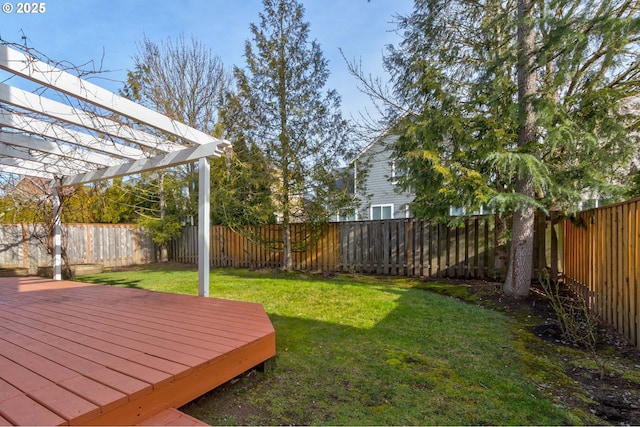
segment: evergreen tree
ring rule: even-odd
[[[559,209],[568,213],[575,212],[579,201],[586,193],[612,197],[623,193],[628,182],[630,156],[637,155],[637,113],[625,107],[640,88],[640,18],[637,0],[491,0],[484,2],[465,0],[418,0],[411,15],[399,18],[399,28],[404,38],[399,47],[389,47],[384,63],[392,75],[394,99],[390,103],[389,118],[395,122],[401,137],[395,147],[396,163],[408,172],[401,183],[405,189],[411,188],[417,193],[412,212],[424,217],[444,219],[450,206],[466,207],[469,213],[483,205],[492,206],[503,224],[510,216],[513,220],[511,250],[505,292],[516,297],[525,296],[529,291],[534,209]],[[372,83],[359,75],[365,90],[379,96]]]
[[[272,192],[274,181],[274,176],[264,155],[255,142],[248,142],[244,135],[246,130],[250,128],[252,122],[245,113],[247,107],[235,93],[229,91],[226,95],[224,106],[221,111],[220,129],[223,137],[232,143],[233,155],[215,160],[212,166],[212,186],[211,203],[215,207],[212,211],[212,223],[217,224],[223,224],[236,229],[241,226],[274,223],[276,209]],[[243,227],[243,231],[250,232],[251,228]],[[252,239],[260,237],[251,235]]]
[[[309,24],[303,21],[304,7],[294,0],[264,0],[264,10],[260,15],[260,23],[251,25],[252,39],[245,44],[246,69],[235,68],[235,76],[238,82],[237,103],[242,106],[242,127],[236,128],[231,140],[242,140],[249,148],[258,147],[273,178],[271,188],[277,210],[283,224],[283,270],[292,269],[290,224],[294,222],[323,222],[340,209],[353,201],[349,189],[340,184],[345,181],[344,160],[349,153],[348,124],[341,116],[339,95],[333,90],[323,91],[329,72],[319,44],[309,40]]]

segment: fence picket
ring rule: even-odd
[[[460,227],[454,228],[441,224],[433,224],[422,220],[410,219],[332,223],[317,229],[299,224],[292,226],[292,234],[296,247],[294,258],[295,268],[316,271],[338,271],[432,277],[482,278],[494,279],[495,256],[492,220],[488,217],[476,217],[464,221]],[[153,259],[155,249],[148,235],[130,225],[85,224],[67,226],[67,250],[72,260],[102,263],[106,266],[127,265]],[[210,230],[210,262],[213,267],[281,268],[282,234],[281,224],[234,229],[214,224]],[[30,240],[36,228],[30,224],[1,225],[0,242],[16,242],[0,253],[0,266],[42,265],[50,262],[50,258],[41,246]],[[193,264],[197,263],[197,227],[186,226],[181,235],[169,244],[170,261]]]
[[[69,263],[76,264],[99,263],[107,267],[136,264],[144,264],[155,260],[155,250],[153,242],[147,234],[139,233],[139,226],[130,224],[62,224],[62,240]],[[36,274],[39,267],[52,265],[51,256],[47,251],[46,246],[49,239],[44,226],[40,224],[18,223],[0,224],[0,240],[3,248],[0,252],[0,267],[7,268],[26,268],[30,274]]]
[[[564,221],[564,245],[565,249],[563,254],[564,280],[571,285],[584,288],[589,297],[590,306],[604,322],[613,327],[633,344],[640,347],[640,289],[640,220],[639,216],[640,198],[622,203],[581,212],[578,223]]]

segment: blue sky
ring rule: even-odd
[[[46,11],[41,14],[17,14],[18,0],[0,0],[4,8],[7,2],[14,7],[11,13],[0,12],[0,38],[10,42],[23,43],[23,34],[28,46],[37,49],[53,59],[79,65],[93,61],[103,69],[113,71],[104,75],[105,80],[92,80],[97,84],[113,91],[120,89],[127,70],[133,68],[133,56],[145,35],[151,40],[159,43],[169,37],[175,39],[182,33],[188,37],[195,37],[219,56],[227,67],[235,65],[244,67],[244,42],[250,38],[249,24],[258,22],[258,15],[263,8],[261,0],[53,0],[43,1]],[[386,45],[399,43],[400,38],[395,32],[394,15],[408,15],[412,7],[413,0],[300,0],[305,8],[305,20],[310,23],[310,35],[320,43],[332,74],[326,88],[336,89],[342,97],[343,113],[346,117],[371,108],[371,102],[357,90],[355,80],[347,71],[347,66],[340,53],[341,48],[347,57],[361,62],[365,71],[386,78],[382,66],[382,55]]]

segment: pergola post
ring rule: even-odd
[[[199,176],[198,215],[198,296],[209,297],[209,277],[210,259],[209,255],[210,247],[210,165],[207,158],[199,158]]]
[[[57,185],[53,187],[53,262],[53,280],[62,280],[62,252],[61,229],[61,205],[59,192],[60,190]]]

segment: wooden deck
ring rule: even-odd
[[[168,409],[181,406],[275,355],[275,330],[260,304],[153,292],[66,281],[59,282],[33,277],[0,278],[0,425],[133,425],[147,422]]]

